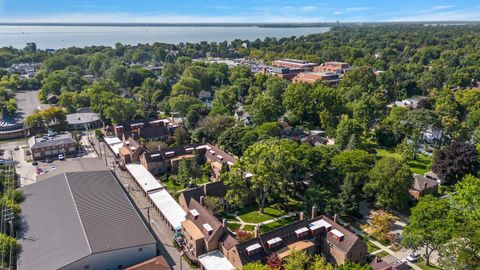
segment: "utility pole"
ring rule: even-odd
[[[104,158],[106,167],[107,165],[108,167],[107,160],[107,155],[105,149],[105,144],[102,144],[103,148]]]

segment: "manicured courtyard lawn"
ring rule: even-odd
[[[416,160],[407,162],[407,164],[413,173],[420,174],[422,175],[427,172],[430,171],[431,161],[432,163],[432,158],[428,156],[420,154],[417,154],[417,158]],[[393,150],[395,149],[390,149],[376,148],[377,153],[377,157],[379,158],[388,157],[392,157],[400,160],[402,156],[398,153]]]
[[[297,220],[297,218],[295,217],[290,217],[292,218],[288,218],[277,221],[271,222],[271,223],[260,226],[259,231],[260,233],[264,233],[280,227],[284,226],[293,222]]]
[[[264,211],[265,213],[261,214],[259,213],[257,204],[253,204],[242,209],[238,212],[238,216],[245,222],[248,223],[259,223],[275,218],[279,217],[285,214],[282,210],[278,209],[277,205],[272,205],[265,208]]]
[[[163,184],[165,184],[168,191],[172,191],[176,193],[178,191],[184,189],[183,185],[177,184],[170,180],[167,182],[163,182]]]
[[[234,232],[238,229],[239,229],[241,225],[236,223],[227,223],[227,227],[231,230],[230,231]]]
[[[245,225],[243,230],[248,231],[249,231],[253,232],[255,228],[255,226],[251,225]]]

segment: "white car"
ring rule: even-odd
[[[65,158],[63,154],[59,154],[58,157],[59,160],[64,160]]]
[[[406,257],[407,261],[411,262],[415,262],[419,259],[420,255],[419,253],[415,252],[411,253],[407,258]]]

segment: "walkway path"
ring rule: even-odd
[[[260,226],[272,223],[278,221],[295,216],[298,213],[294,212],[291,212],[285,215],[275,218],[258,223],[251,223],[243,221],[237,214],[237,212],[233,213],[234,214],[228,213],[227,215],[231,216],[238,220],[239,221],[229,221],[229,223],[237,224],[241,224],[240,229],[244,229],[244,227],[248,225],[251,226]]]

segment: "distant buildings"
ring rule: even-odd
[[[69,133],[62,134],[56,135],[51,134],[39,137],[33,136],[28,140],[28,144],[34,160],[39,160],[47,158],[45,157],[57,156],[60,154],[71,154],[77,150],[76,146],[78,146],[76,142]]]
[[[426,173],[425,176],[415,174],[413,184],[409,191],[409,192],[414,199],[419,200],[421,196],[428,194],[434,194],[438,192],[438,187],[440,183],[440,182],[434,179],[430,178],[428,173]]]
[[[315,66],[313,70],[315,72],[329,72],[343,75],[347,72],[352,69],[347,63],[341,62],[326,62],[318,66]]]
[[[293,68],[297,68],[302,69],[305,71],[309,70],[313,70],[313,68],[319,65],[317,63],[313,63],[301,60],[293,59],[278,59],[280,60],[275,60],[272,62],[272,66],[274,67]]]
[[[74,172],[56,175],[41,182],[23,187],[26,199],[21,205],[22,230],[19,239],[22,249],[18,257],[17,269],[122,269],[157,256],[156,242],[152,235],[119,184],[110,171],[106,171]]]
[[[340,80],[339,74],[331,72],[302,72],[295,76],[292,81],[294,83],[306,83],[311,84],[315,83],[319,81],[325,81],[332,85],[337,84]]]
[[[113,135],[121,139],[123,138],[127,139],[131,137],[137,140],[140,138],[147,140],[158,140],[167,138],[172,135],[175,129],[179,127],[173,120],[167,119],[146,119],[142,120],[138,120],[129,122],[122,123],[113,127],[107,127],[105,131],[105,136],[111,136]]]

